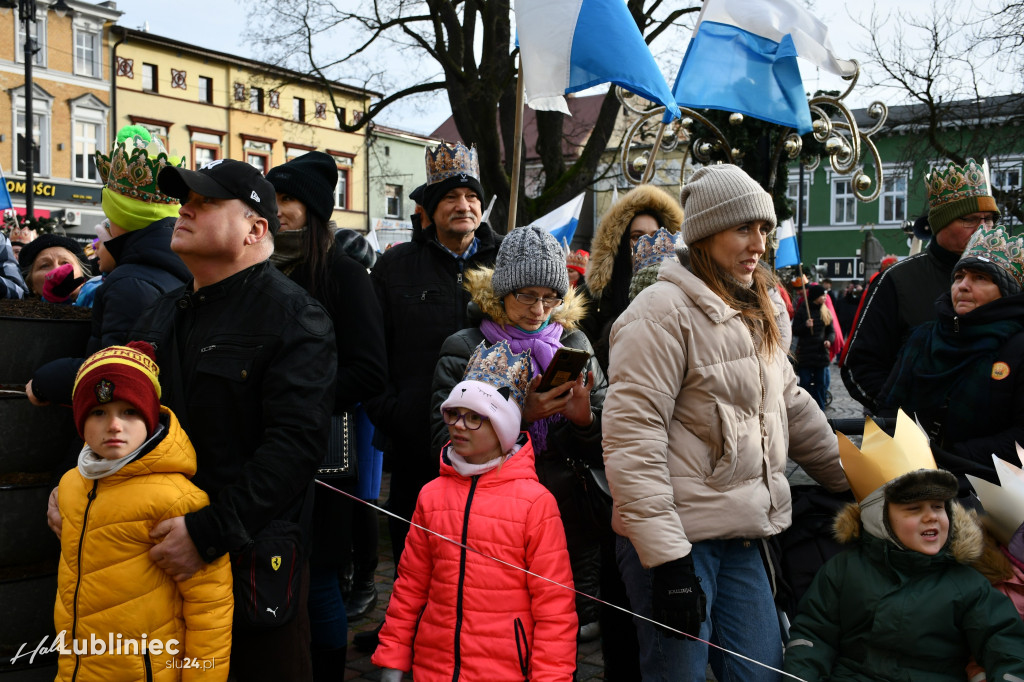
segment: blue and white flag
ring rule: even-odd
[[[792,219],[787,219],[778,225],[778,235],[779,244],[776,252],[775,261],[775,268],[779,268],[801,264],[796,235]]]
[[[0,165],[0,211],[14,208],[13,207],[12,199],[7,188],[6,179],[4,175],[2,165]]]
[[[810,113],[796,58],[800,57],[820,68],[840,76],[851,76],[856,70],[855,62],[836,58],[828,37],[828,27],[792,0],[705,0],[692,38],[689,44],[673,88],[675,100],[679,105],[694,108],[711,108],[742,113],[759,119],[794,128],[802,135],[811,131]]]
[[[516,28],[525,85],[526,102],[533,109],[570,113],[564,95],[609,82],[666,107],[669,120],[679,116],[672,93],[626,5],[624,0],[515,0]]]
[[[560,244],[570,244],[576,230],[584,200],[586,194],[582,193],[577,197],[549,213],[542,216],[531,222],[529,226],[536,227],[552,234]]]

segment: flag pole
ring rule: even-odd
[[[801,285],[804,291],[804,298],[809,320],[811,313],[809,299],[809,291],[807,285],[810,282],[805,280],[802,268],[802,262],[798,264],[798,275],[800,279]]]
[[[518,68],[514,133],[513,156],[510,201],[506,234],[515,228],[520,181],[523,130],[524,90],[524,84],[522,58],[520,54]]]
[[[647,184],[651,179],[654,173],[655,161],[667,125],[663,121],[659,126],[651,153],[643,175],[642,184]]]

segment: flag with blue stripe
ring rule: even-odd
[[[705,0],[697,25],[676,78],[673,92],[678,105],[694,108],[709,108],[742,113],[769,122],[794,128],[802,135],[811,131],[810,112],[796,57],[810,61],[813,65],[840,76],[851,76],[857,69],[855,61],[837,59],[828,38],[828,28],[807,11],[790,0]]]
[[[775,267],[778,268],[801,264],[797,241],[792,220],[788,219],[778,225],[778,247],[776,251],[775,262]]]
[[[7,183],[3,171],[2,166],[0,166],[0,210],[12,209],[13,205],[11,197],[7,187]]]
[[[569,112],[564,95],[609,82],[666,107],[669,120],[678,116],[678,108],[666,81],[626,5],[624,0],[515,0],[517,40],[520,50],[527,104],[534,109]]]
[[[530,226],[536,227],[552,234],[560,244],[570,244],[576,230],[584,200],[586,194],[582,193],[575,198],[551,212],[542,216],[531,222]]]

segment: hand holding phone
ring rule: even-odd
[[[563,346],[557,350],[553,358],[545,371],[537,388],[537,392],[545,392],[566,382],[575,381],[586,365],[591,355],[583,350]]]

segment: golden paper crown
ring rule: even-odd
[[[937,468],[925,432],[907,415],[899,409],[894,437],[890,437],[871,418],[866,418],[861,449],[857,448],[844,434],[837,433],[842,466],[855,497],[858,502],[893,479],[912,471]]]
[[[479,181],[480,173],[476,146],[467,147],[458,141],[451,145],[442,141],[433,151],[427,146],[425,154],[427,185],[432,185],[451,177],[460,176],[469,176]]]
[[[996,485],[968,474],[967,477],[976,492],[989,519],[988,529],[1003,546],[1009,545],[1012,537],[1024,522],[1024,470],[993,455],[993,460],[1000,485]],[[1024,452],[1019,444],[1016,444],[1018,457],[1024,464]]]
[[[170,158],[158,139],[146,140],[137,136],[130,136],[123,141],[115,143],[108,157],[96,150],[95,157],[101,180],[107,189],[123,196],[143,202],[157,204],[178,204],[179,200],[160,191],[157,180],[160,171],[166,166],[185,167],[184,157]]]
[[[980,197],[992,195],[989,186],[987,160],[979,165],[974,159],[968,158],[965,165],[961,167],[952,162],[948,163],[945,169],[937,168],[925,176],[929,205],[933,208],[954,201],[970,197]]]

